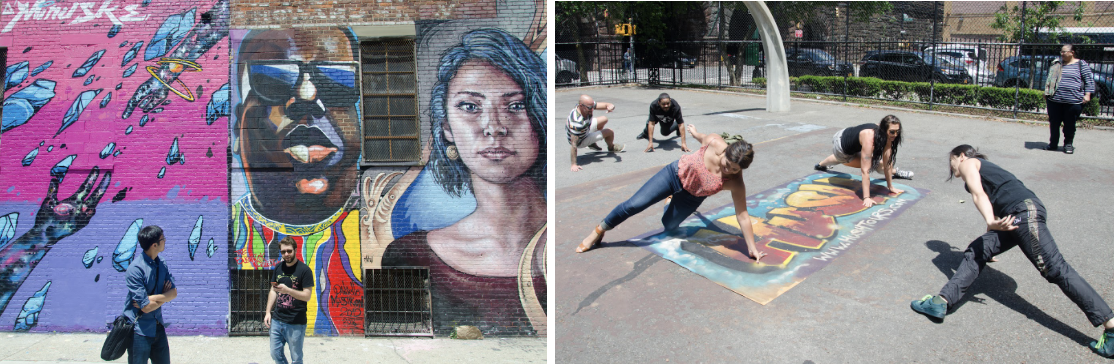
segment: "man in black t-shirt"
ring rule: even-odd
[[[682,152],[689,152],[687,145],[685,128],[680,105],[666,93],[661,93],[658,98],[651,103],[649,109],[649,115],[646,128],[635,139],[647,139],[649,143],[644,152],[650,152],[654,151],[652,134],[653,135],[655,124],[660,124],[660,132],[662,136],[667,136],[674,133],[681,139]]]
[[[296,258],[297,243],[289,235],[278,242],[283,260],[273,268],[273,275],[270,281],[272,288],[269,293],[264,322],[270,329],[271,355],[276,364],[302,364],[302,346],[307,324],[307,302],[312,296],[314,283],[312,271],[307,265]],[[287,361],[283,351],[284,344],[289,344],[291,361]],[[275,316],[272,322],[272,308]]]

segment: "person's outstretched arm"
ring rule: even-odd
[[[959,167],[960,174],[972,196],[972,199],[977,209],[987,225],[988,230],[1010,231],[1018,228],[1013,224],[1014,216],[1007,216],[1000,219],[996,219],[993,214],[993,207],[986,193],[981,184],[981,178],[979,171],[981,165],[981,161],[975,158],[970,158],[961,163]]]
[[[748,256],[755,260],[756,264],[766,254],[756,249],[753,229],[747,208],[745,185],[740,174],[738,182],[730,189],[736,212],[735,215],[746,244]]]
[[[614,104],[605,102],[597,102],[596,105],[595,110],[605,110],[609,113],[613,111],[614,111],[615,107]]]
[[[579,138],[574,135],[571,138],[571,143],[570,147],[571,151],[571,171],[575,172],[579,171],[583,168],[577,164],[577,147],[579,143]]]
[[[868,130],[864,130],[859,136],[861,146],[860,157],[860,166],[862,178],[862,184],[863,206],[869,208],[875,204],[870,195],[870,187],[871,185],[870,174],[872,167],[871,163],[873,148],[873,140],[874,135]]]
[[[718,137],[718,135],[710,134],[706,134],[698,132],[695,126],[691,124],[685,124],[688,131],[692,136],[695,139],[699,142],[702,146],[707,145],[712,141],[712,136]]]

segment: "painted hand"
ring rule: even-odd
[[[99,168],[95,166],[90,172],[85,181],[74,194],[63,200],[58,200],[57,192],[62,180],[59,175],[52,177],[46,196],[36,216],[35,224],[32,230],[44,232],[50,245],[79,231],[87,225],[96,212],[96,208],[110,184],[112,172],[106,172],[104,177],[99,184],[96,183],[100,173]]]

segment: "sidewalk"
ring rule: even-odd
[[[304,361],[310,363],[546,363],[547,343],[545,338],[487,338],[483,340],[468,341],[443,338],[386,338],[306,337],[304,344]],[[103,362],[99,356],[105,334],[38,334],[0,333],[0,364],[35,364],[89,362]],[[253,363],[264,364],[271,363],[268,337],[228,337],[170,336],[171,360],[176,364],[203,363]],[[112,363],[127,363],[126,355]]]

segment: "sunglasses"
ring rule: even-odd
[[[291,254],[295,251],[291,250],[281,250],[279,251],[283,254]]]
[[[272,105],[283,105],[297,94],[297,87],[308,77],[317,90],[317,97],[327,107],[353,107],[358,101],[360,96],[356,86],[358,68],[355,62],[338,62],[318,61],[308,62],[284,60],[269,60],[267,61],[249,61],[246,66],[250,88],[264,103]]]

